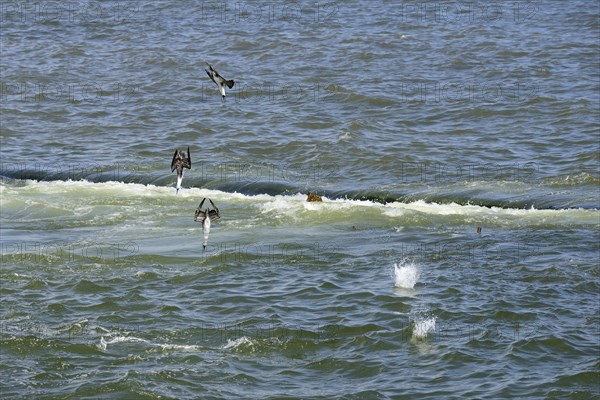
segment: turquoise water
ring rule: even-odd
[[[13,2],[1,3],[1,146],[0,393],[3,398],[175,399],[304,398],[315,399],[444,398],[600,398],[600,275],[598,267],[600,232],[598,5],[592,2],[287,2]],[[194,211],[204,197],[214,200],[223,217],[213,223],[206,251],[202,249],[202,226],[194,221]],[[174,149],[190,147],[192,162],[177,196],[170,164]],[[204,71],[206,61],[235,83],[224,102]],[[323,195],[323,202],[305,202],[308,190]]]

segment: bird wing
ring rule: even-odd
[[[212,71],[205,70],[205,71],[211,80],[216,84],[218,84],[215,80],[215,78],[211,72]]]
[[[203,198],[203,199],[196,210],[194,220],[200,222],[202,222],[206,217],[205,213],[206,212],[202,211],[202,207],[206,198]]]
[[[178,154],[178,149],[176,149],[172,160],[171,166],[171,170],[172,172],[177,168]]]
[[[211,220],[215,220],[220,218],[220,214],[217,208],[212,210],[211,209],[208,213]]]
[[[206,217],[206,213],[205,212],[200,210],[201,209],[197,209],[195,214],[194,221],[199,222],[203,222]]]
[[[191,165],[192,165],[190,153],[189,147],[188,145],[187,152],[187,159],[183,160],[183,166],[189,169],[191,169]]]

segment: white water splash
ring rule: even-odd
[[[102,351],[106,351],[107,347],[107,342],[105,341],[103,336],[101,336],[99,344],[97,344],[97,348],[101,350]]]
[[[419,276],[419,271],[417,266],[412,263],[407,263],[403,262],[399,264],[394,264],[394,278],[395,286],[399,288],[413,289],[418,280]]]
[[[412,334],[413,338],[422,339],[427,337],[429,332],[435,330],[436,324],[436,317],[427,317],[429,318],[415,320]]]
[[[203,223],[203,245],[204,249],[206,249],[208,242],[211,226],[211,220],[209,214],[207,213],[205,220]]]

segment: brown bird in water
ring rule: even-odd
[[[308,202],[322,202],[322,200],[321,196],[315,194],[311,192],[308,192],[307,201]]]
[[[482,229],[481,227],[477,227],[476,231],[479,235],[480,233],[481,235]]]

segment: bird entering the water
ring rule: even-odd
[[[234,85],[234,80],[227,80],[220,76],[218,72],[209,64],[207,63],[209,69],[205,70],[210,79],[218,86],[223,99],[226,97],[225,90],[225,84],[230,90]]]
[[[184,173],[184,168],[191,169],[191,164],[192,166],[190,152],[188,145],[187,152],[187,157],[184,152],[176,149],[172,160],[171,167],[171,171],[177,170],[178,177],[177,178],[176,195],[181,188],[181,185]]]
[[[203,224],[203,236],[204,240],[203,245],[204,250],[206,249],[211,226],[211,221],[215,220],[220,218],[220,214],[219,209],[215,206],[214,202],[210,199],[209,200],[213,208],[211,211],[209,208],[202,210],[203,205],[206,199],[205,197],[201,202],[196,210],[194,220]]]

